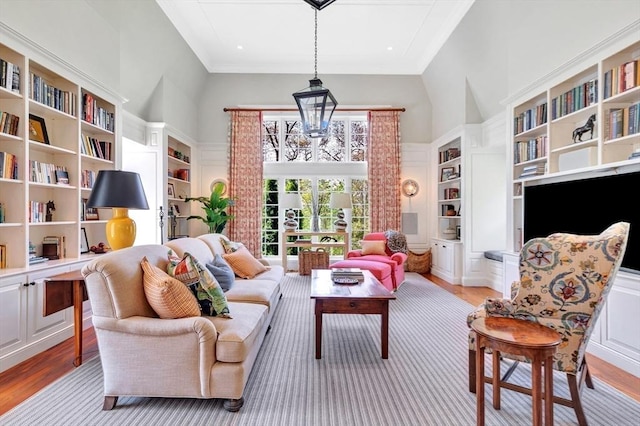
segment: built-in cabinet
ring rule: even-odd
[[[431,243],[432,263],[431,273],[447,281],[452,284],[461,284],[463,256],[462,250],[463,246],[460,241],[456,241],[433,238]]]
[[[605,41],[530,87],[515,95],[508,101],[507,114],[512,121],[509,131],[508,214],[509,250],[513,255],[505,256],[504,293],[507,297],[511,282],[517,275],[517,253],[523,245],[524,197],[529,186],[534,184],[591,177],[614,170],[618,173],[636,170],[640,167],[640,43],[637,36],[640,24],[636,23],[610,39]],[[588,348],[589,352],[635,375],[640,377],[640,339],[636,330],[628,324],[640,324],[640,275],[622,271],[617,276],[597,324]]]

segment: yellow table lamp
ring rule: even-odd
[[[112,208],[113,215],[106,225],[106,238],[111,249],[115,250],[132,246],[135,242],[136,232],[136,224],[128,215],[128,209],[149,209],[146,197],[139,174],[134,172],[115,170],[99,170],[95,183],[86,207],[93,208]]]

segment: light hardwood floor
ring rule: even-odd
[[[0,414],[4,413],[25,400],[43,388],[74,369],[73,362],[74,342],[71,338],[35,356],[0,374]],[[590,370],[592,375],[625,393],[640,403],[640,379],[595,357],[587,355]],[[430,274],[425,274],[427,278],[441,287],[473,305],[479,305],[488,296],[499,297],[500,293],[485,287],[464,287],[457,285],[452,285]],[[85,362],[98,355],[98,348],[93,328],[89,328],[83,332],[83,357]]]

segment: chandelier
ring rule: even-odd
[[[307,3],[314,7],[315,23],[315,33],[314,37],[315,43],[315,61],[314,78],[309,81],[309,87],[294,93],[293,96],[297,104],[301,117],[304,135],[314,138],[323,137],[327,135],[329,124],[333,113],[337,105],[337,101],[330,91],[322,86],[322,82],[317,75],[317,30],[318,26],[317,11],[327,6],[335,0],[303,0]]]

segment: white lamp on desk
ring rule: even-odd
[[[330,208],[335,209],[340,209],[337,214],[337,218],[334,222],[335,230],[341,232],[346,231],[348,224],[344,219],[345,215],[343,209],[348,208],[352,208],[351,195],[348,193],[332,193],[330,199]]]
[[[302,208],[302,203],[299,194],[295,193],[288,193],[283,195],[281,202],[281,207],[286,210],[285,217],[283,224],[285,230],[290,231],[295,231],[298,227],[298,223],[295,219],[295,213],[292,209],[298,209],[298,210]]]

